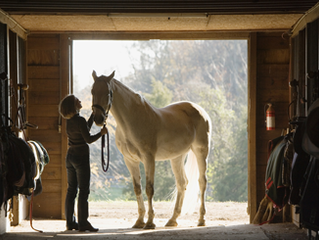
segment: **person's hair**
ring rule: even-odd
[[[73,95],[67,95],[67,96],[63,98],[60,102],[59,107],[59,112],[63,118],[68,119],[72,118],[72,117],[79,112],[77,110],[75,104],[76,97]]]

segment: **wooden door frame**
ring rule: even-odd
[[[72,49],[70,41],[77,40],[138,40],[161,39],[174,39],[183,40],[181,39],[194,40],[198,39],[205,40],[247,40],[247,49],[248,67],[247,71],[248,109],[247,123],[248,141],[248,195],[248,206],[247,211],[250,216],[250,221],[251,223],[257,211],[257,191],[256,144],[256,70],[257,66],[256,62],[257,56],[257,33],[242,32],[230,33],[221,32],[221,33],[212,32],[174,33],[160,33],[156,32],[144,33],[121,33],[116,32],[112,33],[99,33],[95,34],[89,33],[74,33],[61,37],[61,42],[64,54],[61,55],[61,60],[69,64],[62,64],[62,66],[70,66],[62,71],[61,79],[69,79],[71,82],[61,81],[63,87],[61,91],[64,95],[72,90],[72,64],[69,60],[72,59]],[[67,184],[65,166],[63,162],[62,171],[62,207],[62,216],[64,219],[64,203]],[[62,158],[64,159],[66,155],[67,145],[67,135],[62,133]],[[66,129],[62,120],[62,129]],[[68,73],[70,77],[66,77]],[[67,52],[69,55],[65,55]]]
[[[72,42],[67,34],[61,34],[60,37],[61,54],[60,73],[60,99],[67,95],[72,93],[72,84],[73,80],[72,73]],[[62,174],[61,185],[61,218],[65,220],[65,201],[67,189],[67,175],[65,161],[67,151],[68,147],[68,143],[66,129],[66,120],[60,117],[61,121],[59,127],[61,134],[61,170]]]
[[[251,33],[248,42],[248,117],[247,121],[248,141],[248,207],[247,211],[250,216],[250,224],[254,218],[257,211],[257,205],[258,207],[257,198],[257,177],[256,154],[256,93],[257,89],[256,85],[257,63],[257,33]]]

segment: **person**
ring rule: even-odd
[[[68,95],[62,99],[59,105],[59,112],[62,117],[66,119],[66,130],[68,138],[68,143],[69,147],[67,153],[66,158],[67,180],[68,184],[65,202],[65,206],[66,226],[67,230],[73,230],[97,232],[99,228],[94,228],[88,220],[89,213],[88,198],[90,191],[90,161],[89,144],[99,139],[103,135],[107,133],[107,128],[104,126],[99,133],[92,135],[90,134],[90,130],[93,123],[94,114],[93,116],[93,112],[87,122],[79,112],[82,107],[81,102],[78,98],[73,95]],[[75,199],[79,189],[77,210],[78,212],[78,221],[77,223],[74,214]]]

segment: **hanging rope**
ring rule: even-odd
[[[30,211],[29,216],[30,214],[29,220],[30,218],[30,225],[32,229],[41,233],[43,233],[43,231],[41,230],[35,229],[33,226],[32,221],[32,217],[33,203],[34,189],[32,189],[32,192],[30,204]]]

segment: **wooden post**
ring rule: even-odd
[[[257,211],[257,179],[256,174],[257,170],[256,165],[256,87],[257,51],[257,34],[252,32],[248,41],[248,77],[248,207],[247,211],[250,216],[250,222],[252,222],[254,218]]]
[[[60,77],[60,100],[72,91],[71,84],[71,70],[72,66],[71,57],[72,59],[71,53],[71,49],[72,43],[69,38],[67,34],[61,34],[60,37],[60,47],[61,51],[60,70],[61,72]],[[61,189],[61,218],[65,220],[65,200],[67,188],[67,176],[65,163],[65,159],[67,150],[67,146],[66,121],[63,119],[61,119],[61,170],[62,174]]]

